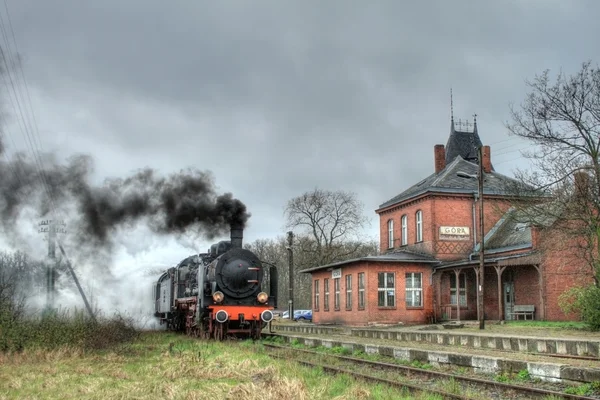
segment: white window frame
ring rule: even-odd
[[[391,220],[388,220],[388,248],[391,249],[394,247],[394,232],[393,234],[394,223],[393,219],[389,219]]]
[[[352,308],[352,276],[353,275],[350,274],[346,275],[346,310],[351,310]]]
[[[360,309],[364,309],[365,307],[365,274],[366,273],[362,272],[358,274],[358,308]]]
[[[326,278],[324,280],[324,311],[329,311],[329,280],[330,279]]]
[[[339,312],[340,308],[340,278],[335,278],[334,281],[334,310]]]
[[[401,225],[402,229],[401,234],[401,241],[402,245],[407,245],[408,241],[407,222],[407,215],[403,215],[401,219]]]
[[[409,308],[419,307],[423,307],[423,274],[419,272],[410,272],[405,274],[406,285],[406,292],[405,296],[406,300],[406,307]],[[416,286],[416,279],[417,275],[419,277],[419,281],[420,285]]]
[[[395,299],[396,298],[395,293],[395,273],[389,272],[379,272],[378,275],[378,307],[395,307],[396,304]],[[392,276],[391,288],[388,284],[388,277]],[[383,274],[383,286],[380,285],[380,278]],[[381,294],[383,291],[383,305],[381,299]]]
[[[460,272],[458,281],[460,286],[459,289],[460,296],[461,306],[467,306],[467,292],[466,287],[467,283],[466,274]],[[457,290],[456,285],[456,274],[452,273],[450,276],[450,305],[457,305],[456,294]]]
[[[422,234],[422,228],[423,224],[422,217],[422,210],[420,210],[416,212],[416,242],[422,242],[423,239]]]
[[[319,311],[319,302],[320,298],[319,287],[319,281],[318,279],[314,281],[314,285],[315,295],[314,303],[313,307],[315,311]]]

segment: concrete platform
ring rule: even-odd
[[[356,328],[333,326],[324,326],[303,323],[295,325],[278,325],[273,328],[280,332],[329,335],[336,334],[346,334],[356,337],[391,340],[402,342],[420,342],[441,345],[467,347],[484,349],[546,354],[551,354],[598,357],[600,362],[600,339],[594,340],[568,338],[521,336],[505,336],[495,333],[485,333],[461,332],[460,329],[441,330],[436,326],[411,327],[393,328]]]
[[[328,348],[339,347],[347,348],[352,351],[362,351],[369,354],[378,354],[402,360],[426,362],[435,365],[441,365],[445,364],[470,368],[476,373],[499,374],[503,372],[517,373],[523,370],[527,370],[531,377],[550,382],[581,383],[600,381],[600,369],[592,368],[577,367],[565,364],[514,360],[500,357],[473,355],[449,351],[430,351],[405,347],[387,346],[375,344],[364,344],[353,342],[350,337],[346,340],[340,340],[284,334],[279,326],[276,333],[283,337],[287,343],[295,340],[309,347],[323,346]],[[312,329],[306,326],[296,328],[300,330]],[[284,329],[290,331],[292,327]]]
[[[425,342],[442,345],[490,349],[547,354],[600,357],[600,340],[593,340],[521,336],[502,336],[497,334],[479,333],[461,333],[459,329],[448,331],[432,330],[434,331],[411,330],[351,329],[351,335],[358,337],[417,342]]]

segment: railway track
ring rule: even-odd
[[[596,397],[583,396],[535,387],[531,387],[460,375],[377,361],[371,361],[359,358],[326,353],[303,349],[264,343],[264,347],[270,350],[269,356],[295,361],[309,367],[319,367],[327,372],[336,374],[342,373],[367,381],[382,383],[414,393],[424,393],[436,394],[445,399],[531,399],[537,398],[550,399],[600,399],[600,395]],[[321,363],[295,357],[299,353],[314,359],[324,359],[330,361]],[[364,370],[377,371],[377,375],[365,374]],[[340,363],[344,368],[338,367]]]

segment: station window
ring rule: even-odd
[[[324,281],[324,311],[329,311],[329,279],[325,278]]]
[[[319,299],[320,295],[319,290],[319,280],[315,280],[314,283],[314,309],[315,311],[319,311]]]
[[[403,245],[407,245],[408,241],[407,222],[407,215],[403,215],[401,219],[401,244]]]
[[[352,307],[352,275],[346,275],[346,309],[351,311]]]
[[[422,219],[422,212],[420,209],[416,214],[416,242],[420,242],[423,240],[422,233],[423,222]]]
[[[364,279],[365,273],[364,272],[358,274],[358,308],[360,309],[364,309],[365,307],[365,284]]]
[[[339,311],[340,309],[340,278],[335,278],[334,281],[334,310]]]
[[[394,273],[385,272],[387,273],[378,273],[378,306],[383,307],[395,307],[395,277]]]
[[[459,276],[459,282],[460,304],[462,306],[467,306],[466,279],[466,274],[462,273]],[[453,272],[450,276],[450,304],[457,305],[457,293],[456,276]]]
[[[422,273],[406,273],[406,307],[422,307]]]

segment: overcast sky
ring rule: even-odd
[[[167,173],[191,166],[212,171],[221,192],[230,191],[245,203],[252,214],[244,240],[275,237],[284,233],[283,208],[287,200],[315,187],[357,192],[373,225],[364,233],[378,237],[377,206],[433,172],[433,145],[448,141],[450,114],[449,88],[453,87],[455,119],[471,119],[476,112],[482,143],[492,146],[492,160],[497,171],[508,175],[523,162],[518,151],[527,145],[509,137],[503,124],[509,117],[509,103],[520,103],[525,97],[525,81],[547,69],[574,72],[584,60],[599,61],[600,1],[519,0],[498,2],[454,1],[220,1],[6,0],[44,151],[57,152],[63,159],[78,152],[94,155],[97,179],[127,175],[145,165]],[[138,255],[137,261],[172,264],[191,253],[164,238],[139,240],[129,238],[129,258]],[[26,149],[26,141],[14,118],[5,124],[18,149]],[[7,14],[2,3],[3,24],[7,24]],[[204,251],[209,241],[196,245]]]

